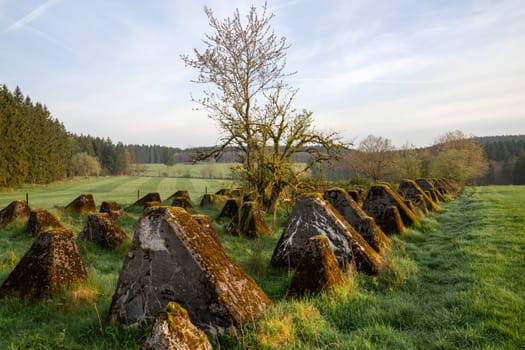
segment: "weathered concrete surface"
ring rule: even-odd
[[[432,183],[431,180],[427,179],[417,179],[415,181],[420,188],[421,188],[426,194],[428,190],[428,195],[432,198],[434,202],[439,203],[440,201],[444,201],[445,199],[436,189]]]
[[[385,210],[381,219],[382,226],[384,231],[388,234],[402,234],[406,232],[406,228],[403,223],[397,206],[393,205],[385,208]]]
[[[123,209],[117,202],[113,201],[105,201],[101,204],[99,212],[102,213],[106,213],[110,214],[114,218],[122,216],[126,213]]]
[[[96,207],[93,196],[90,194],[82,194],[68,204],[65,208],[65,210],[78,214],[83,213],[92,213],[96,212]]]
[[[142,207],[146,207],[151,206],[154,204],[160,204],[161,201],[160,194],[156,192],[152,192],[147,194],[139,199],[130,206]]]
[[[193,323],[202,329],[219,330],[244,323],[253,319],[272,302],[249,276],[228,257],[220,245],[203,230],[197,222],[184,209],[176,207],[146,209],[144,215],[136,225],[132,248],[126,257],[112,301],[108,316],[110,322],[131,326],[153,321],[164,309],[169,302],[175,301],[187,310]]]
[[[364,211],[344,189],[338,188],[334,188],[324,192],[323,197],[326,200],[335,208],[358,233],[360,233],[370,246],[380,253],[384,252],[391,244],[390,240],[372,218],[364,212]]]
[[[12,202],[7,206],[0,211],[0,228],[4,227],[16,220],[20,220],[27,219],[29,216],[31,211],[29,206],[25,200],[18,200]]]
[[[78,239],[88,240],[93,242],[106,249],[114,249],[124,241],[127,237],[126,233],[119,227],[110,214],[106,213],[100,213],[88,215],[86,226],[78,236]]]
[[[335,287],[344,284],[346,278],[338,265],[338,261],[330,247],[328,240],[325,236],[318,235],[309,238],[305,252],[298,264],[291,282],[286,294],[287,297],[300,297],[304,296],[317,295],[323,292],[331,290]]]
[[[50,297],[62,288],[87,279],[87,274],[72,232],[66,229],[55,229],[40,233],[28,251],[0,287],[0,297],[13,295],[29,301],[34,301]]]
[[[264,217],[264,213],[258,208],[256,203],[248,201],[249,202],[244,202],[238,214],[233,217],[225,232],[227,234],[238,236],[243,236],[249,238],[256,238],[260,236],[269,235],[271,231],[266,222]]]
[[[190,200],[189,190],[179,190],[175,192],[166,199],[168,201],[173,201],[175,197],[184,197]]]
[[[295,204],[285,229],[274,251],[271,261],[274,266],[287,267],[295,267],[304,254],[309,238],[320,234],[327,238],[342,270],[346,271],[349,265],[355,264],[358,270],[371,274],[377,274],[382,270],[383,264],[382,258],[346,220],[327,201],[323,200],[320,194],[298,196]]]
[[[174,302],[169,302],[165,311],[160,314],[155,320],[150,334],[143,345],[142,350],[212,350],[212,346],[204,332],[193,325],[186,310]]]
[[[224,188],[219,190],[214,194],[218,195],[225,196],[230,196],[231,194],[231,189],[228,189]]]
[[[240,206],[240,202],[238,199],[230,198],[231,199],[227,199],[219,215],[219,218],[232,218],[238,215],[239,210]]]
[[[31,210],[27,226],[27,230],[31,235],[36,236],[41,232],[47,230],[60,229],[64,228],[61,222],[54,216],[48,211],[44,209],[34,209],[36,210]]]
[[[440,207],[425,192],[416,182],[412,180],[406,179],[401,182],[397,190],[398,194],[407,200],[411,200],[415,206],[419,208],[424,212],[425,208],[429,210],[437,212],[440,211]]]
[[[193,208],[193,206],[190,200],[189,201],[189,197],[181,196],[174,196],[172,200],[171,206],[175,206],[183,208],[187,210]]]
[[[216,196],[215,194],[207,193],[209,194],[204,194],[201,199],[199,206],[205,208],[214,206],[215,202]]]
[[[392,206],[396,206],[398,210],[404,225],[407,226],[420,222],[416,214],[409,208],[405,204],[400,196],[389,186],[385,184],[379,184],[371,187],[368,192],[362,208],[366,213],[372,217],[385,233],[390,234],[382,221],[384,213],[387,207]]]
[[[195,214],[191,217],[198,222],[201,228],[210,238],[215,240],[218,244],[222,246],[217,232],[210,217],[210,216],[202,214]]]

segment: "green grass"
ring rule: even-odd
[[[241,340],[224,341],[223,348],[341,349],[519,349],[525,347],[525,253],[525,216],[522,209],[525,205],[525,187],[481,187],[475,192],[443,205],[443,211],[435,216],[425,218],[419,226],[411,228],[405,236],[394,238],[394,246],[389,256],[388,270],[382,276],[372,277],[359,274],[356,280],[328,295],[300,301],[277,300],[276,307],[265,315],[258,323],[246,327]]]
[[[420,225],[410,228],[406,235],[394,238],[394,245],[387,257],[387,270],[381,276],[371,277],[360,274],[343,287],[318,297],[291,301],[282,299],[292,276],[290,270],[270,268],[269,261],[286,219],[280,215],[279,228],[270,236],[255,240],[220,235],[225,250],[234,259],[256,280],[275,303],[259,320],[246,326],[233,337],[216,340],[215,347],[222,349],[518,349],[525,347],[525,213],[525,186],[503,187],[481,187],[449,203],[442,204],[443,212],[423,219]],[[148,329],[123,329],[107,325],[105,318],[129,241],[116,251],[108,252],[86,242],[80,243],[80,250],[88,268],[89,282],[38,304],[29,305],[12,298],[0,299],[0,349],[139,349]],[[130,204],[135,198],[137,186],[143,193],[156,190],[165,198],[177,189],[189,189],[188,183],[175,182],[188,179],[140,177],[86,178],[47,186],[31,187],[30,202],[39,202],[42,208],[52,208],[73,231],[79,233],[86,217],[69,216],[60,209],[79,193],[92,192],[98,204],[106,198]],[[24,223],[15,223],[0,231],[0,281],[4,280],[31,244],[32,238],[23,232]],[[119,224],[130,237],[141,210],[135,208],[119,219]],[[207,184],[210,192],[225,186],[220,181],[213,183],[193,183],[192,198],[197,198],[203,184]],[[25,194],[25,188],[18,192],[2,193],[0,207]],[[227,225],[225,220],[215,223],[220,232]],[[218,208],[203,211],[216,218]]]
[[[94,197],[96,205],[100,205],[102,201],[111,200],[117,201],[122,206],[130,205],[137,200],[137,195],[143,196],[149,192],[159,192],[163,200],[178,190],[188,190],[192,200],[197,203],[205,192],[213,193],[222,188],[229,188],[234,186],[234,182],[230,180],[213,179],[182,178],[118,176],[110,176],[106,177],[79,177],[48,185],[27,185],[17,189],[5,189],[0,192],[0,209],[15,200],[25,199],[28,193],[30,206],[35,208],[50,209],[57,207],[64,207],[82,193],[91,193]]]
[[[140,175],[147,176],[179,177],[204,178],[221,178],[230,179],[232,176],[231,167],[235,165],[240,165],[237,163],[216,163],[212,165],[208,162],[201,162],[194,164],[178,163],[172,166],[167,166],[163,164],[143,164],[139,165],[139,169],[142,168],[144,172]],[[132,170],[136,168],[136,166],[132,164]]]

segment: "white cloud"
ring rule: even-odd
[[[15,22],[9,27],[7,28],[6,32],[16,31],[24,27],[30,23],[34,21],[46,13],[50,8],[61,0],[47,0],[46,2],[31,11],[26,15]]]
[[[268,2],[269,10],[275,13],[273,24],[277,35],[286,35],[292,45],[288,57],[288,71],[299,71],[289,82],[300,89],[295,106],[312,110],[319,127],[343,131],[349,137],[374,134],[392,138],[398,145],[408,140],[420,143],[431,140],[443,129],[469,128],[480,133],[501,133],[513,124],[516,132],[525,133],[525,125],[517,121],[525,106],[525,29],[525,7],[520,0],[451,2],[438,7],[432,2],[349,1],[277,0]],[[75,132],[90,133],[129,143],[158,143],[176,146],[214,144],[218,134],[213,123],[203,113],[195,112],[189,96],[191,91],[198,97],[203,86],[188,82],[198,74],[179,59],[181,53],[192,53],[193,47],[202,47],[201,41],[210,30],[203,9],[204,2],[161,1],[152,3],[95,1],[81,4],[64,1],[54,8],[52,21],[44,16],[58,0],[51,0],[28,12],[11,26],[0,38],[4,56],[17,53],[9,62],[24,61],[20,66],[0,67],[0,76],[8,76],[12,87],[20,84],[23,91],[47,104],[54,115]],[[230,2],[212,0],[206,2],[219,17],[229,16],[237,6],[243,14],[251,4],[241,0]],[[19,38],[21,34],[34,36],[38,50]],[[54,44],[46,52],[42,41]],[[5,16],[18,17],[6,12]]]

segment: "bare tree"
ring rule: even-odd
[[[417,149],[415,145],[410,144],[407,142],[399,149],[394,153],[392,158],[393,168],[394,173],[392,175],[392,179],[399,182],[404,179],[417,179],[422,176],[423,158],[422,152]]]
[[[376,181],[385,178],[391,174],[393,162],[393,152],[395,149],[390,140],[380,136],[369,135],[359,143],[358,150],[357,155],[356,153],[358,172],[369,177]]]
[[[259,196],[258,199],[265,209],[276,208],[280,196],[287,186],[296,186],[300,181],[300,174],[305,172],[314,164],[329,160],[344,146],[336,132],[323,133],[316,130],[313,125],[312,113],[307,111],[297,113],[292,105],[298,91],[287,84],[286,78],[294,73],[285,73],[287,44],[285,37],[277,37],[269,25],[274,15],[267,13],[266,3],[259,14],[253,5],[243,22],[239,10],[235,11],[233,17],[222,20],[217,19],[209,7],[204,9],[214,33],[205,35],[205,50],[201,52],[195,49],[193,58],[186,54],[181,57],[185,64],[198,70],[199,74],[196,83],[206,84],[202,97],[192,99],[217,123],[222,135],[213,151],[197,154],[196,161],[212,157],[217,158],[230,146],[240,151],[242,165],[239,169],[248,190]],[[298,170],[293,166],[291,156],[299,151],[305,151],[311,153],[311,161]]]

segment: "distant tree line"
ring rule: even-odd
[[[68,134],[62,123],[52,117],[47,107],[39,103],[33,103],[29,97],[25,97],[18,86],[12,93],[5,84],[0,89],[0,187],[16,186],[26,183],[47,183],[64,178],[67,174],[68,168],[68,160],[71,156],[71,146],[74,142]]]
[[[124,174],[129,171],[129,155],[123,143],[114,144],[108,139],[81,135],[79,136],[68,133],[63,124],[53,117],[45,105],[33,102],[29,96],[24,96],[19,86],[11,92],[5,84],[0,87],[0,187],[6,187],[19,186],[26,183],[48,183],[66,178],[68,176],[109,174],[113,175]]]
[[[34,102],[17,87],[12,92],[3,84],[0,89],[0,187],[18,186],[25,183],[49,183],[69,176],[110,175],[130,174],[130,164],[160,163],[168,165],[193,162],[195,154],[212,149],[204,147],[183,149],[157,145],[125,145],[120,142],[115,144],[108,138],[69,134],[63,124],[54,118],[44,104]],[[346,151],[338,162],[320,167],[313,167],[309,175],[314,179],[346,181],[367,181],[380,180],[397,181],[404,178],[444,175],[463,178],[467,176],[470,182],[481,184],[525,184],[525,135],[481,137],[475,138],[452,132],[431,147],[419,148],[408,144],[396,149],[388,139],[370,135],[353,148]],[[237,150],[226,148],[216,162],[237,162],[241,159]],[[305,163],[311,160],[308,152],[298,151],[291,161]],[[482,166],[484,158],[488,165]]]
[[[484,147],[489,163],[488,171],[485,176],[480,178],[478,183],[483,184],[525,184],[525,135],[519,135],[517,136],[507,136],[481,137],[477,139]]]
[[[129,154],[131,163],[146,164],[165,164],[170,165],[170,162],[177,163],[189,163],[193,162],[196,154],[210,151],[214,147],[196,147],[184,149],[157,145],[143,145],[134,144],[132,145],[126,145],[125,147]],[[226,148],[220,156],[215,159],[216,162],[223,163],[228,163],[239,162],[241,157],[240,153],[233,148]],[[293,160],[297,162],[302,162],[307,163],[310,159],[310,154],[307,152],[299,152],[293,156]]]
[[[455,178],[460,181],[482,185],[497,184],[525,184],[525,135],[509,136],[473,137],[465,135],[458,131],[445,134],[439,138],[433,146],[422,148],[418,148],[413,145],[406,144],[399,148],[394,147],[389,139],[378,136],[370,135],[344,154],[339,162],[332,165],[314,169],[311,177],[335,181],[367,182],[380,180],[397,182],[405,178],[430,177],[436,177],[445,176]]]
[[[108,138],[95,137],[87,135],[73,135],[73,137],[76,142],[76,147],[73,154],[85,154],[96,159],[100,165],[100,170],[103,174],[114,175],[123,175],[128,173],[131,159],[126,147],[122,142],[115,144]],[[85,175],[82,173],[76,173],[78,168],[73,167],[70,175]],[[89,175],[95,175],[93,172],[89,172]],[[96,166],[91,169],[95,170]]]

